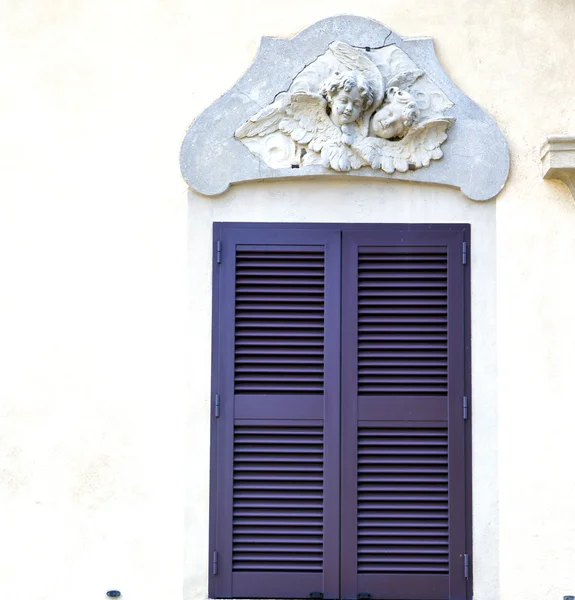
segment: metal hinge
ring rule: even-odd
[[[468,400],[467,396],[463,396],[463,416],[464,420],[468,419],[469,408],[468,404]]]
[[[464,560],[464,573],[465,579],[468,579],[469,577],[469,556],[468,554],[464,554],[463,556]]]
[[[220,416],[220,394],[216,392],[215,396],[214,409],[215,418],[219,418]]]
[[[463,243],[462,241],[462,264],[465,265],[467,264],[468,256],[468,244],[465,240]]]
[[[222,243],[219,239],[216,243],[216,262],[221,265],[222,257]]]
[[[218,573],[218,555],[217,551],[213,551],[212,564],[212,571],[213,575],[217,575]]]

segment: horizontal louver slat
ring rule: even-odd
[[[321,572],[323,567],[323,431],[321,426],[244,425],[236,424],[234,431],[234,447],[232,565],[233,571]],[[270,464],[270,456],[274,456],[274,462]],[[284,462],[276,462],[276,457]]]
[[[446,428],[433,428],[383,427],[359,427],[358,436],[358,572],[369,574],[445,574],[449,572],[448,477],[448,440]]]
[[[448,318],[447,295],[447,250],[441,247],[396,249],[360,247],[358,257],[358,395],[404,396],[410,395],[443,396],[447,395],[447,322]]]
[[[323,247],[279,247],[268,246],[260,249],[239,247],[236,252],[235,310],[235,361],[234,386],[236,394],[322,394],[324,387],[324,312],[325,272]]]

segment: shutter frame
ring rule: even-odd
[[[471,544],[469,523],[470,475],[467,461],[469,457],[469,421],[462,420],[461,403],[463,395],[469,394],[466,359],[469,345],[468,311],[469,287],[468,269],[462,265],[461,254],[462,242],[469,240],[469,226],[440,226],[418,227],[397,225],[351,231],[344,229],[342,244],[342,350],[344,354],[342,361],[342,505],[342,598],[354,598],[361,593],[371,593],[373,598],[420,600],[463,599],[471,588],[470,582],[465,580],[462,561]],[[364,575],[358,572],[358,508],[356,492],[358,479],[358,424],[379,412],[379,426],[389,425],[398,428],[403,404],[407,409],[411,399],[407,397],[395,398],[386,414],[377,409],[377,398],[361,397],[358,387],[358,262],[357,253],[360,246],[386,247],[433,246],[443,245],[447,250],[448,298],[448,399],[443,421],[449,424],[449,496],[450,502],[449,523],[450,533],[449,576],[445,577],[413,574],[402,576],[397,573]],[[425,414],[420,403],[417,411],[412,411],[406,425],[420,427],[431,414]],[[438,560],[423,554],[418,560]],[[461,510],[453,510],[457,504]]]
[[[302,231],[296,228],[278,228],[273,225],[256,225],[214,224],[214,239],[222,240],[222,263],[214,265],[214,314],[213,353],[217,360],[214,365],[213,392],[220,391],[220,418],[212,418],[210,541],[210,558],[217,550],[219,563],[217,576],[210,567],[209,597],[225,598],[308,597],[311,591],[323,592],[325,598],[337,598],[339,593],[339,541],[339,378],[337,374],[339,367],[339,338],[340,301],[339,292],[340,257],[340,232],[332,230]],[[234,350],[237,342],[235,308],[236,280],[236,250],[238,246],[249,246],[248,250],[260,247],[279,247],[321,246],[325,248],[325,310],[324,321],[325,387],[322,395],[283,395],[286,401],[282,405],[282,395],[264,393],[259,397],[253,393],[243,394],[234,388]],[[232,564],[233,553],[232,540],[235,523],[251,523],[250,517],[242,521],[243,510],[233,507],[233,499],[242,483],[237,481],[234,488],[234,422],[237,436],[240,424],[294,426],[294,418],[300,425],[312,427],[322,424],[324,445],[323,462],[323,541],[322,572],[295,572],[242,570],[241,564],[260,564],[258,556],[247,547],[247,554],[241,554],[241,544],[237,545],[237,560],[252,560],[257,562]],[[236,451],[236,470],[242,468],[241,457]],[[254,448],[264,448],[261,436],[255,436],[262,443]],[[306,564],[305,556],[295,562]],[[317,400],[323,397],[321,407]],[[287,517],[278,516],[281,522]]]
[[[460,336],[463,340],[461,375],[463,393],[471,403],[470,300],[470,281],[469,254],[466,268],[462,265],[461,254],[463,240],[469,245],[470,235],[469,225],[454,224],[446,225],[395,224],[391,225],[370,224],[285,224],[215,223],[214,227],[213,302],[212,357],[212,401],[215,393],[222,390],[220,366],[225,360],[219,351],[222,346],[220,331],[226,328],[226,318],[221,318],[222,304],[229,306],[230,298],[221,292],[222,267],[230,264],[232,238],[238,234],[252,245],[255,239],[266,240],[271,230],[280,232],[299,230],[305,243],[310,244],[310,235],[326,231],[347,237],[355,235],[362,241],[369,235],[376,235],[388,242],[405,233],[409,236],[425,233],[450,238],[449,258],[451,267],[461,269],[463,305]],[[209,598],[241,597],[232,593],[231,566],[221,549],[225,545],[225,525],[219,517],[219,499],[230,495],[229,481],[221,481],[221,457],[230,454],[231,436],[222,431],[222,421],[229,412],[226,401],[222,398],[222,416],[217,420],[212,413],[212,441],[210,459],[210,513]],[[461,400],[453,395],[449,410],[449,419],[461,419],[464,450],[459,456],[463,470],[463,503],[458,528],[462,528],[463,552],[469,555],[472,564],[471,511],[471,411],[468,419],[463,422]],[[402,592],[385,597],[424,600],[462,599],[472,597],[472,568],[468,579],[464,579],[463,556],[456,554],[452,547],[451,564],[452,576],[446,596],[444,589],[429,593],[429,586],[422,586],[421,593],[409,595]],[[349,537],[349,525],[344,518],[347,504],[342,505],[341,546],[342,586],[340,592],[328,592],[324,597],[356,598],[358,594],[371,592],[357,585],[357,572],[346,576],[346,541]],[[345,450],[346,438],[349,434],[344,424],[348,414],[343,419],[341,460],[342,478],[342,491],[344,495],[350,471],[350,456]],[[216,240],[223,240],[223,263],[218,265],[215,260]],[[219,572],[217,576],[212,575],[212,556],[218,550]],[[344,341],[349,341],[349,325],[345,318],[341,324]],[[270,585],[263,597],[279,597],[270,578]],[[336,568],[326,575],[326,579],[340,578]],[[346,402],[347,393],[345,385],[341,393],[342,403]],[[298,597],[291,588],[284,597]],[[341,286],[344,297],[348,290],[345,283]],[[339,543],[331,551],[339,554]],[[259,597],[246,592],[243,597]],[[304,589],[299,597],[308,597]],[[329,434],[334,435],[333,423]],[[371,593],[375,599],[379,595]],[[355,585],[349,585],[355,579]]]

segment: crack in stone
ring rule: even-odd
[[[262,106],[255,100],[240,88],[239,88],[236,83],[233,88],[234,89],[244,96],[249,100],[255,104],[261,109],[265,108]]]
[[[378,46],[352,46],[356,48],[364,50],[368,52],[381,49],[388,46],[386,43],[389,37],[392,35],[393,31],[390,29],[384,40],[382,45]],[[389,46],[393,45],[395,44],[389,44]]]
[[[340,40],[338,39],[332,39],[327,45],[327,49],[316,56],[310,62],[306,62],[298,53],[299,58],[304,61],[304,66],[292,77],[291,82],[286,89],[281,90],[275,94],[271,103],[272,104],[277,101],[278,96],[283,93],[287,93],[292,84],[299,75],[312,64],[325,54],[329,48],[330,44]],[[386,43],[393,32],[390,28],[381,46],[369,46],[369,51],[382,49],[388,45]],[[236,83],[233,87],[253,102],[261,109],[265,108],[254,100],[245,92],[239,88]],[[359,49],[366,50],[368,46],[351,46]]]

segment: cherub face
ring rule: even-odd
[[[339,126],[353,123],[360,117],[363,106],[363,100],[356,85],[348,91],[344,89],[341,90],[333,97],[331,105],[331,118],[334,123]]]
[[[411,126],[418,117],[417,105],[412,95],[408,92],[392,86],[387,92],[387,103],[378,111],[374,115],[370,125],[370,134],[385,139],[401,138],[405,136]]]

